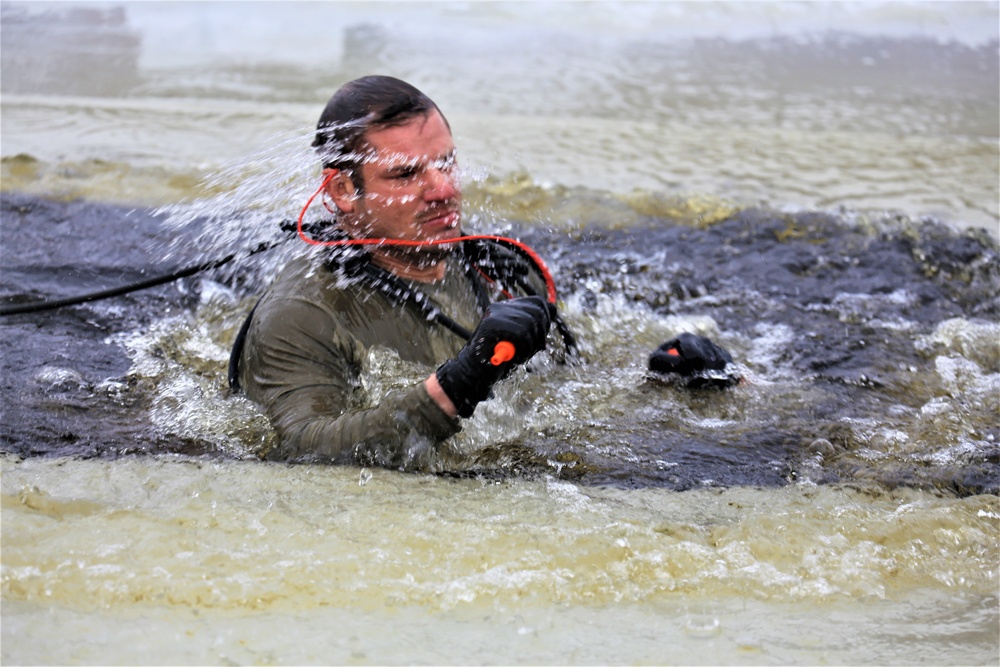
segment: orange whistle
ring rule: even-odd
[[[510,341],[500,341],[495,346],[493,355],[490,361],[493,366],[498,366],[505,362],[509,361],[513,358],[515,351],[515,347]]]

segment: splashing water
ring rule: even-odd
[[[234,280],[236,273],[261,279],[258,287],[273,278],[274,272],[292,256],[303,254],[307,249],[296,243],[287,243],[291,237],[281,224],[290,220],[312,192],[309,185],[317,179],[316,157],[307,150],[311,136],[304,131],[295,131],[279,137],[248,157],[233,162],[206,179],[199,188],[205,194],[190,202],[160,207],[155,214],[163,217],[165,226],[179,234],[165,247],[151,247],[150,252],[167,260],[178,259],[199,263],[218,259],[236,252],[235,262],[223,269],[222,280]],[[274,246],[263,256],[251,255],[253,249]]]

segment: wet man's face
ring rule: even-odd
[[[422,241],[454,238],[461,235],[461,196],[456,163],[456,151],[449,128],[439,112],[435,110],[400,126],[371,130],[365,135],[372,156],[360,166],[364,187],[363,195],[344,196],[343,188],[353,189],[346,177],[340,179],[341,197],[333,196],[342,213],[341,220],[353,236],[380,237]]]

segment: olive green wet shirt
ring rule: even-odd
[[[455,356],[466,343],[460,336],[429,320],[417,308],[396,303],[377,289],[313,260],[299,259],[288,264],[260,300],[253,315],[240,360],[240,382],[247,396],[265,410],[278,434],[278,446],[261,455],[272,459],[355,463],[408,468],[417,452],[436,445],[461,430],[459,420],[446,415],[427,393],[422,381],[445,360]],[[429,297],[430,302],[469,331],[474,330],[482,315],[471,281],[457,258],[449,258],[445,279],[436,284],[408,283]],[[372,395],[363,371],[377,353],[389,351],[415,370],[410,386]]]

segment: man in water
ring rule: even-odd
[[[319,119],[314,146],[321,158],[324,180],[321,190],[334,217],[322,241],[332,246],[321,259],[301,258],[286,266],[247,319],[233,352],[229,380],[266,411],[278,434],[278,444],[265,455],[275,459],[355,463],[405,468],[461,430],[461,420],[472,416],[478,404],[490,398],[494,386],[546,347],[551,323],[556,322],[568,348],[573,340],[548,300],[544,271],[497,242],[461,239],[461,198],[454,145],[449,124],[437,106],[415,87],[392,77],[370,76],[347,83],[333,95]],[[730,356],[706,339],[688,335],[664,344],[651,358],[651,369],[684,373],[725,366]],[[364,371],[384,349],[394,352],[400,362],[434,369],[423,380],[376,398],[365,388]],[[500,354],[499,342],[512,343],[509,359]],[[372,238],[391,241],[372,245],[347,245]]]

